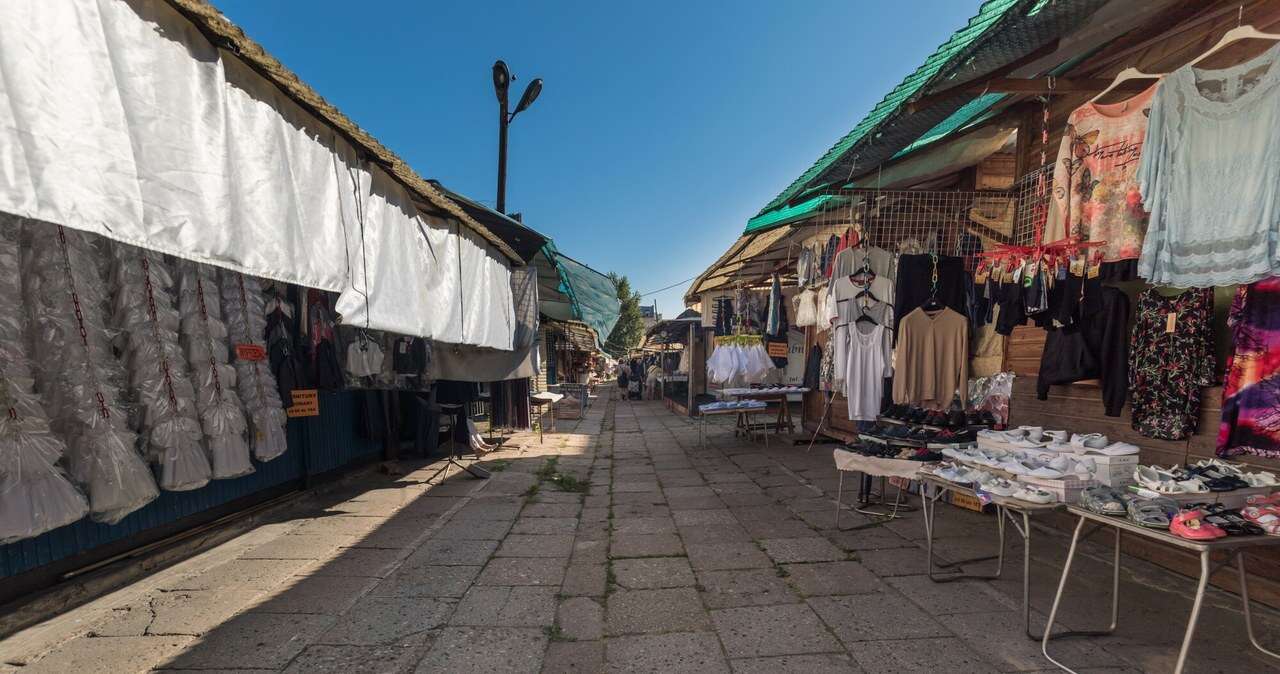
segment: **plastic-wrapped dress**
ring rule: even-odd
[[[16,223],[11,219],[0,223],[0,397],[4,408],[0,417],[0,544],[33,537],[83,518],[88,512],[88,502],[57,465],[66,449],[62,441],[50,432],[44,407],[31,389],[34,383],[26,347],[25,313],[22,308],[20,262]]]
[[[174,284],[168,265],[161,255],[123,244],[114,244],[112,248],[112,274],[115,292],[114,312],[115,324],[126,336],[126,368],[129,375],[129,390],[142,407],[141,429],[160,488],[171,491],[186,491],[200,488],[209,482],[212,473],[195,407],[195,392],[188,375],[189,366],[179,343],[178,332],[180,321],[170,290]]]
[[[237,375],[238,392],[247,409],[251,444],[254,457],[260,461],[269,461],[283,454],[287,450],[286,414],[278,392],[277,381],[267,361],[265,336],[267,331],[266,300],[257,279],[227,270],[221,270],[220,275],[223,315],[233,347],[232,354]]]
[[[248,426],[240,399],[236,392],[236,369],[228,364],[229,355],[228,330],[224,324],[216,268],[182,260],[178,264],[180,280],[179,289],[180,338],[191,366],[196,406],[209,452],[214,479],[230,479],[254,472],[246,437]]]
[[[23,292],[34,320],[30,326],[35,378],[49,416],[51,429],[66,440],[66,463],[71,477],[87,494],[92,519],[112,525],[158,497],[158,490],[150,470],[136,448],[137,438],[128,425],[130,410],[120,393],[127,380],[123,365],[115,356],[111,343],[115,335],[105,324],[106,284],[100,273],[102,256],[94,236],[52,225],[25,221],[22,229],[30,244],[23,250]]]

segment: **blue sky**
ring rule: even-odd
[[[512,103],[533,76],[546,80],[542,97],[511,126],[507,211],[524,213],[526,223],[554,238],[561,251],[599,270],[627,274],[636,290],[644,293],[693,277],[726,250],[750,217],[808,167],[907,74],[977,10],[979,0],[814,0],[802,2],[697,0],[644,2],[490,2],[213,0],[226,15],[329,100],[427,177],[492,206],[496,187],[496,106],[489,72],[494,59],[503,58],[516,76]],[[682,310],[684,284],[649,297],[668,318]]]

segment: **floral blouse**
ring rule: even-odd
[[[1212,334],[1213,292],[1211,288],[1193,288],[1173,297],[1162,296],[1153,289],[1146,290],[1139,296],[1131,341],[1129,369],[1132,427],[1144,436],[1168,440],[1181,440],[1196,431],[1199,418],[1202,387],[1212,385],[1215,371],[1215,359]]]
[[[1071,113],[1059,151],[1053,174],[1053,198],[1044,241],[1049,242],[1069,237],[1084,241],[1105,242],[1101,249],[1104,262],[1137,259],[1141,253],[1149,217],[1144,208],[1136,176],[1148,124],[1148,116],[1156,84],[1145,91],[1125,101],[1106,105],[1087,103]]]

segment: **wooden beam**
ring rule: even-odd
[[[1003,77],[1027,64],[1053,53],[1059,47],[1059,40],[1055,39],[1030,53],[984,75],[978,82]],[[925,109],[944,100],[969,91],[974,87],[976,81],[970,81],[937,92],[925,95],[909,103],[907,107],[908,112],[912,114],[919,110]],[[982,88],[979,83],[978,90]]]

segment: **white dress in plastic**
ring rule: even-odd
[[[237,374],[239,396],[247,409],[251,444],[254,457],[260,461],[269,461],[283,454],[287,450],[286,414],[279,394],[275,377],[266,361],[257,356],[266,357],[266,303],[258,279],[228,270],[220,270],[220,276],[223,316],[229,332],[232,349],[231,354]],[[243,353],[236,349],[237,345],[254,348],[245,349]],[[251,355],[248,351],[256,351],[258,355]]]
[[[49,224],[24,221],[23,294],[32,317],[30,328],[36,387],[49,415],[51,429],[66,441],[66,462],[71,477],[88,495],[91,518],[111,525],[155,499],[159,493],[150,469],[137,449],[137,437],[130,427],[128,415],[131,411],[120,393],[127,380],[122,363],[115,356],[110,343],[116,334],[106,326],[107,288],[103,275],[105,256],[97,246],[105,242],[95,236]]]
[[[189,367],[178,341],[179,316],[170,291],[174,284],[168,265],[161,255],[123,244],[113,244],[112,248],[112,275],[115,293],[113,312],[116,327],[124,333],[125,359],[131,396],[141,407],[141,431],[145,441],[145,450],[153,465],[160,488],[171,491],[186,491],[200,488],[211,480],[211,467],[204,445],[203,433],[196,412],[194,388],[188,376]]]
[[[38,397],[32,390],[34,383],[27,349],[26,320],[22,306],[20,264],[16,218],[4,218],[0,223],[0,415],[0,544],[30,538],[81,519],[88,513],[88,502],[57,465],[67,449],[62,441],[50,432],[46,413]]]
[[[246,437],[247,425],[240,399],[236,392],[236,370],[228,364],[229,348],[227,328],[223,321],[216,268],[187,261],[181,261],[177,263],[180,274],[179,293],[180,337],[192,369],[192,380],[195,388],[196,405],[209,452],[214,479],[230,479],[254,472]]]

